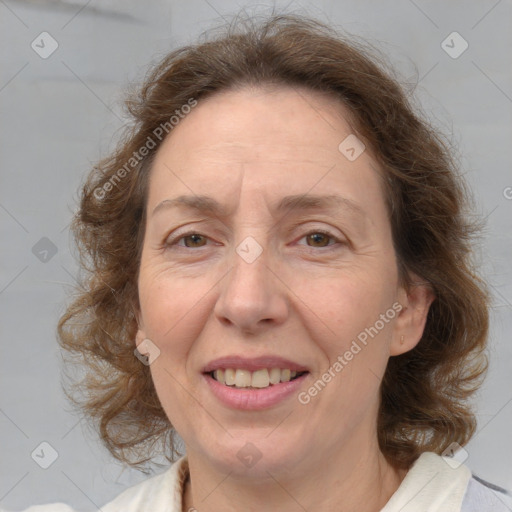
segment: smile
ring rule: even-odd
[[[228,368],[224,370],[220,369],[207,373],[203,373],[204,380],[209,390],[222,405],[231,409],[244,410],[262,410],[277,406],[282,403],[286,403],[286,399],[296,397],[304,385],[304,381],[309,375],[308,371],[295,372],[294,378],[290,369],[262,369],[251,372],[247,370],[238,370]],[[279,371],[279,381],[273,384],[269,379],[277,380],[277,371]],[[226,373],[228,382],[235,380],[233,384],[226,384]],[[250,379],[250,385],[239,386],[236,384],[248,384]],[[218,378],[222,378],[224,382],[219,382]],[[213,377],[216,372],[217,377]]]
[[[218,369],[210,373],[211,377],[221,384],[236,388],[246,388],[259,389],[266,388],[284,382],[288,382],[297,378],[306,373],[288,369],[273,368],[269,369],[265,368],[257,370],[252,372],[244,369],[238,369],[228,368],[226,369]]]

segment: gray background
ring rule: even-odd
[[[2,246],[0,274],[1,330],[2,337],[0,425],[2,436],[0,507],[17,510],[36,503],[63,501],[81,510],[93,510],[147,476],[114,463],[89,429],[71,412],[60,388],[60,360],[55,336],[56,322],[71,291],[77,269],[72,254],[68,226],[80,183],[93,162],[110,150],[123,120],[119,103],[128,83],[141,81],[148,64],[177,46],[192,42],[200,32],[246,5],[251,10],[264,2],[206,0],[138,2],[134,0],[72,1],[0,0],[0,59],[1,154],[0,223]],[[510,66],[512,5],[511,1],[333,1],[289,1],[270,4],[331,22],[369,40],[385,52],[407,82],[418,80],[417,98],[434,123],[450,134],[461,154],[461,164],[473,188],[479,212],[487,217],[487,228],[477,255],[493,294],[490,374],[478,397],[479,431],[466,448],[469,456],[465,463],[482,478],[512,490],[512,388],[511,383],[512,349],[510,334],[512,327],[512,187],[511,159],[512,147],[512,79]],[[48,31],[60,46],[51,56],[43,60],[30,46],[42,31]],[[58,459],[45,471],[31,457],[31,452],[45,440],[58,452]],[[467,50],[455,59],[446,53],[440,43],[455,30],[470,44]],[[452,43],[460,50],[461,40]]]

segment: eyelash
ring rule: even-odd
[[[320,229],[316,229],[309,232],[302,236],[300,240],[310,235],[315,234],[321,234],[327,236],[335,242],[334,244],[330,244],[324,247],[320,247],[306,246],[310,249],[318,249],[329,250],[337,243],[343,245],[347,245],[347,243],[341,240],[328,231]],[[195,231],[190,231],[180,235],[173,240],[164,243],[166,247],[171,247],[175,246],[180,247],[184,249],[195,249],[183,246],[179,246],[177,243],[192,235],[198,235],[203,237],[209,240],[209,237],[199,232]],[[206,246],[196,247],[196,249],[200,249]]]

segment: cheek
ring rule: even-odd
[[[325,279],[315,279],[314,282],[308,281],[301,284],[297,291],[297,296],[304,297],[303,302],[311,311],[312,319],[316,318],[317,331],[322,328],[327,338],[331,337],[334,342],[340,339],[339,335],[343,333],[343,340],[348,336],[354,336],[377,321],[380,315],[386,312],[392,305],[395,297],[390,283],[378,279],[370,273],[355,275],[341,272],[336,276],[331,276]]]
[[[147,336],[153,336],[160,339],[175,328],[180,326],[187,322],[187,313],[191,311],[201,295],[198,291],[199,283],[192,283],[175,275],[169,268],[167,264],[148,258],[141,266],[138,284],[140,303],[142,318]]]
[[[302,319],[312,339],[323,354],[323,364],[315,378],[322,378],[323,373],[327,372],[336,375],[330,388],[336,400],[340,400],[344,403],[350,403],[355,395],[372,395],[378,385],[378,379],[384,372],[389,355],[389,345],[396,316],[393,306],[395,299],[392,287],[385,279],[378,279],[375,274],[369,273],[357,276],[345,274],[344,277],[328,280],[315,280],[314,284],[304,282],[300,296],[307,292],[308,300],[304,302],[312,309],[308,313],[304,306]]]
[[[187,411],[194,411],[197,405],[190,392],[191,387],[189,378],[193,377],[190,354],[208,316],[208,311],[211,310],[206,292],[197,282],[195,286],[175,277],[164,279],[162,274],[154,274],[151,279],[149,274],[141,274],[139,285],[140,303],[145,335],[160,349],[159,355],[150,366],[151,375],[158,396],[167,416],[178,431],[186,431],[191,428]]]
[[[192,283],[174,276],[167,276],[162,272],[142,272],[139,281],[139,293],[142,322],[145,335],[157,345],[167,360],[165,364],[171,364],[172,368],[176,368],[178,361],[182,361],[202,326],[197,316],[204,314],[201,298],[204,294],[199,282]],[[172,357],[166,356],[172,353]]]
[[[380,380],[384,373],[389,356],[389,345],[397,312],[393,309],[394,295],[388,284],[382,281],[376,281],[374,276],[368,275],[357,279],[341,278],[324,287],[325,283],[315,282],[314,286],[305,284],[303,290],[308,290],[309,302],[314,312],[307,315],[303,307],[303,320],[308,317],[307,328],[316,346],[323,354],[321,366],[311,380],[310,386],[306,391],[307,397],[311,398],[312,409],[318,416],[335,418],[340,428],[344,425],[348,429],[376,406],[379,395]],[[318,381],[327,382],[326,386]]]

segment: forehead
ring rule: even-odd
[[[341,103],[329,95],[299,88],[282,87],[270,88],[252,88],[221,92],[201,101],[169,134],[158,150],[151,173],[148,209],[150,210],[163,200],[182,195],[215,195],[223,204],[246,190],[258,190],[269,204],[285,196],[304,193],[331,194],[335,191],[342,191],[349,200],[364,195],[369,202],[382,201],[383,192],[376,163],[367,149],[356,160],[350,161],[340,151],[339,146],[347,137],[355,135],[348,111]]]
[[[296,87],[268,87],[246,87],[241,89],[224,91],[199,101],[198,105],[173,129],[159,150],[172,149],[175,158],[188,160],[205,157],[212,158],[228,151],[234,159],[237,155],[246,160],[252,158],[264,158],[278,163],[282,157],[291,162],[294,155],[289,152],[291,145],[297,161],[324,163],[326,158],[339,156],[338,143],[354,131],[349,121],[350,113],[343,104],[327,94]],[[194,152],[188,151],[193,144]]]

